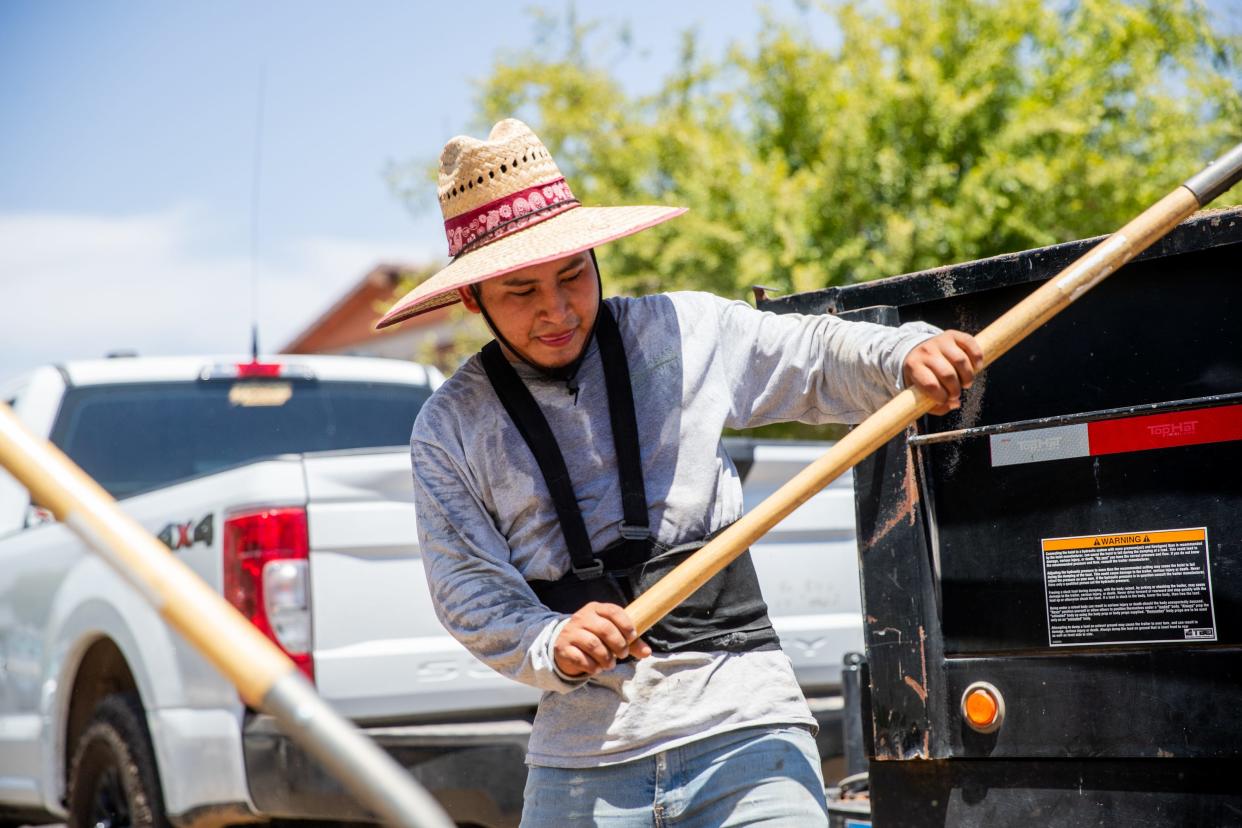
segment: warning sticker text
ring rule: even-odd
[[[1050,646],[1064,646],[1184,641],[1216,641],[1206,528],[1194,528],[1046,539],[1042,543]]]

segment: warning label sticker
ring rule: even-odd
[[[1067,646],[1167,642],[1210,642],[1216,640],[1206,527],[1044,539],[1042,546],[1050,646]]]

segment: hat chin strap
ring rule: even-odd
[[[486,324],[496,339],[511,353],[546,379],[565,382],[567,392],[573,395],[576,401],[578,394],[577,374],[585,358],[594,335],[598,319],[599,309],[597,304],[596,316],[593,320],[581,350],[577,357],[565,366],[551,367],[540,365],[507,340],[496,325],[483,303],[479,284],[475,283],[469,286]],[[602,303],[602,280],[593,247],[589,251],[596,274],[599,302]]]

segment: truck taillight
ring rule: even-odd
[[[312,380],[316,378],[315,373],[306,366],[283,363],[261,363],[256,360],[246,363],[217,363],[204,366],[199,375],[199,380],[206,381],[248,379],[277,379]]]
[[[282,370],[282,365],[275,363],[260,363],[256,361],[248,363],[236,363],[235,369],[239,378],[261,377],[264,378],[275,378],[281,376]]]
[[[310,680],[314,681],[311,628],[309,570],[309,544],[305,509],[299,508],[274,508],[232,516],[225,520],[223,533],[224,597],[285,652]]]

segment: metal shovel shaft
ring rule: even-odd
[[[112,497],[56,447],[30,433],[5,404],[0,403],[0,464],[30,490],[35,501],[47,507],[147,599],[160,615],[228,678],[248,705],[272,714],[289,735],[323,763],[361,803],[388,824],[410,828],[451,828],[452,824],[435,801],[395,761],[324,703],[283,653],[164,546],[118,506]]]

